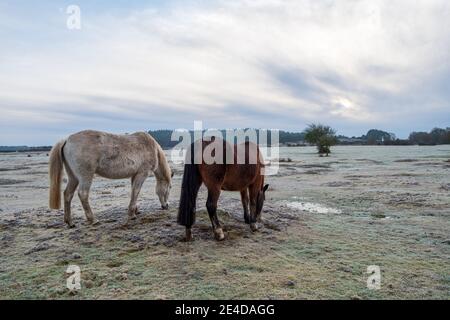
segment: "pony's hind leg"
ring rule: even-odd
[[[241,191],[241,201],[243,206],[244,212],[244,220],[246,224],[248,224],[250,223],[249,212],[249,201],[248,188],[245,188],[245,189]]]
[[[80,185],[78,191],[78,195],[81,202],[87,219],[89,224],[94,224],[94,225],[98,223],[98,220],[94,218],[91,208],[89,204],[89,193],[92,182],[92,177],[88,178],[84,177],[84,178],[80,179]]]
[[[137,203],[137,199],[143,184],[149,173],[145,172],[141,172],[143,173],[137,173],[132,179],[132,187],[131,198],[128,210],[128,222],[136,218],[137,211],[138,211],[136,203]]]
[[[72,174],[70,170],[66,166],[66,170],[68,177],[68,182],[66,188],[64,192],[64,222],[69,226],[67,227],[72,228],[75,226],[72,221],[71,212],[71,202],[73,198],[74,194],[79,182],[77,178]]]
[[[220,190],[221,189],[217,190],[216,189],[212,190],[208,189],[208,196],[206,205],[207,209],[212,225],[215,236],[215,238],[219,241],[223,240],[225,238],[224,235],[222,228],[217,216],[217,204],[220,194]]]

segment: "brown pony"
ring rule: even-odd
[[[186,227],[186,241],[192,240],[191,228],[195,221],[196,200],[199,189],[203,182],[208,190],[208,195],[206,205],[216,239],[220,241],[224,239],[224,234],[216,213],[218,201],[221,191],[240,191],[245,223],[250,224],[251,230],[256,232],[257,228],[256,222],[259,221],[268,185],[264,185],[264,176],[261,171],[264,170],[264,163],[258,146],[249,142],[239,145],[232,146],[221,139],[215,139],[210,141],[201,140],[193,143],[187,153],[182,183],[182,187],[178,215],[178,223]],[[204,151],[213,141],[223,148],[223,161],[219,163],[206,164],[203,157]],[[198,164],[194,164],[194,159],[199,159]],[[215,156],[216,150],[212,150],[212,156]],[[238,152],[242,153],[238,159]],[[239,160],[245,157],[245,161]],[[242,155],[245,151],[245,156]]]

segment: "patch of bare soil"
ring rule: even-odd
[[[300,164],[302,165],[298,165],[298,167],[305,168],[322,168],[327,169],[331,168],[329,164]]]
[[[427,161],[429,162],[420,162],[412,164],[415,166],[440,166],[443,164],[440,162],[433,162]]]
[[[324,186],[331,187],[348,187],[352,186],[352,183],[348,181],[334,181],[326,183],[325,182]]]
[[[8,179],[0,178],[0,186],[13,185],[23,183],[28,181],[22,180]]]
[[[344,177],[345,179],[354,180],[365,179],[372,178],[372,176],[368,175],[345,175]]]
[[[400,160],[395,160],[392,162],[403,163],[409,163],[421,161],[417,159],[398,159]]]
[[[370,159],[355,159],[355,161],[361,162],[365,162],[367,163],[379,165],[383,164],[383,162],[381,161]]]
[[[429,196],[425,195],[426,194],[410,193],[396,193],[398,194],[393,194],[387,202],[389,204],[398,207],[423,207],[427,205],[428,204]]]
[[[23,170],[27,170],[31,168],[28,166],[14,166],[16,167],[12,167],[0,168],[0,172],[17,171]]]
[[[387,175],[387,176],[394,177],[416,177],[420,176],[420,174],[412,173],[408,173],[402,172],[404,173],[399,173]]]

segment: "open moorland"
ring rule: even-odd
[[[190,243],[183,242],[184,229],[176,224],[176,217],[183,166],[171,164],[175,171],[169,210],[161,210],[154,189],[154,177],[148,177],[138,201],[141,213],[131,225],[126,225],[126,210],[130,194],[130,181],[95,178],[90,199],[92,207],[101,224],[93,226],[87,224],[79,200],[75,198],[72,205],[76,227],[70,230],[64,225],[62,211],[50,211],[47,207],[48,196],[47,157],[46,152],[0,154],[0,299],[103,299],[107,298],[130,299],[328,299],[450,299],[450,146],[420,147],[416,146],[392,147],[337,146],[329,157],[319,158],[313,148],[282,148],[279,174],[265,178],[270,185],[264,209],[260,230],[254,233],[244,223],[239,193],[224,192],[219,202],[219,217],[225,226],[226,238],[223,242],[215,241],[205,209],[206,191],[202,186],[198,203],[197,223],[193,229],[194,241]],[[66,288],[66,269],[73,263],[81,268],[81,290],[74,292]],[[371,265],[379,266],[381,271],[381,290],[367,289],[367,268]]]

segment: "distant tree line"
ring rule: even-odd
[[[168,149],[172,148],[177,145],[180,141],[172,141],[171,139],[173,130],[151,130],[147,132],[163,147],[163,148]]]
[[[158,142],[163,148],[168,149],[172,148],[177,145],[180,141],[172,141],[172,134],[173,130],[151,130],[147,132],[152,135]],[[279,142],[284,144],[289,143],[297,143],[305,141],[305,133],[301,132],[295,132],[279,131]],[[267,143],[270,147],[271,136],[271,132],[267,130]],[[257,138],[259,144],[260,131],[259,129],[256,129]],[[221,130],[223,137],[226,137],[226,130]],[[189,131],[193,142],[193,131]],[[247,130],[248,128],[241,130]],[[237,142],[235,138],[235,143]]]
[[[426,132],[412,132],[409,136],[409,140],[412,144],[427,145],[450,144],[450,128],[445,129],[439,128],[435,128],[428,133]]]
[[[400,139],[396,138],[395,134],[386,132],[381,130],[373,129],[369,130],[366,135],[362,135],[361,137],[354,137],[350,138],[343,136],[338,136],[338,144],[375,145],[431,145],[450,144],[450,128],[443,129],[441,128],[435,128],[428,132],[412,132],[407,139]]]
[[[359,137],[349,137],[342,135],[335,136],[334,131],[329,127],[324,126],[331,131],[321,140],[326,145],[331,145],[335,144],[340,145],[429,145],[450,144],[450,127],[445,129],[439,128],[435,128],[428,132],[412,132],[407,139],[400,139],[396,138],[395,134],[376,129],[369,130],[366,134]],[[306,137],[308,130],[301,132],[292,132],[279,130],[279,143],[286,145],[301,145],[306,142],[313,144],[311,141],[316,141],[314,135],[309,137],[309,142]],[[172,148],[180,142],[171,140],[173,130],[166,129],[164,130],[152,130],[148,131],[158,142],[163,148],[168,149]],[[38,146],[34,147],[24,146],[0,146],[0,152],[30,152],[37,151],[46,152],[51,150],[51,146]],[[267,137],[267,141],[270,146],[270,130]],[[193,137],[193,131],[190,131],[191,137]],[[224,136],[226,131],[221,130]],[[259,135],[259,130],[256,130],[258,137]],[[321,151],[327,151],[326,149]]]
[[[0,152],[43,152],[50,151],[52,147],[50,146],[38,146],[34,147],[24,146],[0,146]]]
[[[321,139],[326,141],[321,141],[326,145],[395,145],[427,145],[450,144],[450,128],[445,129],[435,128],[429,132],[412,132],[408,139],[397,139],[396,134],[376,129],[371,129],[365,134],[359,137],[349,137],[342,135],[335,136],[334,131],[329,127],[318,124],[319,128],[314,129],[321,130],[331,130]],[[279,131],[279,143],[283,145],[302,145],[306,143],[317,145],[317,140],[317,135],[311,134],[309,126],[305,131],[299,132]],[[152,130],[148,132],[160,143],[163,148],[172,148],[180,142],[171,140],[173,130]],[[267,137],[269,143],[270,141],[270,130]],[[193,140],[193,131],[190,131],[191,137]],[[224,137],[226,130],[221,130]],[[310,133],[308,139],[305,138],[309,131]],[[256,131],[259,137],[259,130]],[[326,149],[321,151],[327,151]]]

